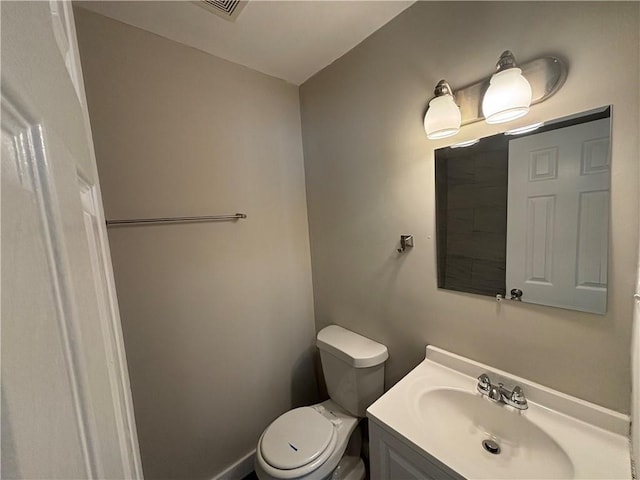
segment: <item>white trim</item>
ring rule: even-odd
[[[75,75],[70,72],[71,76],[78,79],[76,86],[86,131],[90,157],[94,172],[78,172],[84,179],[91,178],[95,179],[92,185],[96,210],[95,214],[98,226],[98,242],[101,250],[100,255],[105,264],[104,269],[111,322],[110,329],[114,337],[107,338],[115,359],[114,367],[119,377],[119,395],[121,406],[115,409],[123,414],[122,422],[127,438],[120,436],[121,442],[125,441],[127,445],[121,445],[122,451],[129,453],[125,459],[125,472],[128,479],[143,479],[143,473],[129,378],[120,317],[109,245],[106,228],[102,198],[98,176],[95,152],[88,110],[83,76],[77,41],[73,11],[70,1],[64,1],[60,3],[64,11],[66,20],[65,25],[69,46],[69,54],[72,58],[68,65],[76,70]]]
[[[640,298],[634,299],[634,308],[632,328],[631,368],[632,374],[631,416],[631,433],[630,431],[631,443],[632,469],[640,467]],[[638,270],[638,279],[640,282],[640,264]],[[637,478],[637,472],[634,478]]]
[[[222,472],[213,478],[212,480],[238,480],[243,478],[250,474],[254,469],[255,449],[254,449],[237,461],[228,467]]]

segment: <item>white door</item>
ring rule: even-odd
[[[523,301],[598,313],[606,313],[610,171],[609,156],[610,119],[606,118],[509,141],[509,174],[506,295],[513,289],[523,290]]]
[[[128,376],[95,162],[70,2],[4,2],[0,2],[2,43],[1,250],[2,289],[1,294],[1,478],[68,479],[99,478],[142,478]]]

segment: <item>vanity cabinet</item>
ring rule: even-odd
[[[434,458],[424,452],[419,452],[382,428],[369,418],[370,464],[370,480],[464,480],[464,478]]]

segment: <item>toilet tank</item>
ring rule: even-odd
[[[317,336],[317,345],[320,351],[321,361],[325,380],[330,397],[348,412],[358,417],[364,417],[369,406],[384,393],[384,363],[388,357],[387,347],[379,343],[336,325],[331,325],[321,330]]]

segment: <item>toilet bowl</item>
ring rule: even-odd
[[[331,399],[316,405],[294,409],[277,418],[261,435],[256,452],[256,473],[261,480],[291,479],[302,480],[321,480],[333,477],[336,480],[364,480],[365,470],[360,454],[361,437],[358,427],[359,419],[347,413]]]
[[[255,470],[259,480],[326,480],[363,480],[365,476],[364,463],[360,456],[361,446],[361,434],[357,424],[365,414],[366,408],[382,394],[384,389],[384,363],[388,357],[387,348],[383,345],[338,326],[332,325],[321,330],[317,337],[317,345],[320,350],[322,368],[330,399],[312,406],[297,408],[286,412],[271,423],[261,435],[256,449]]]

